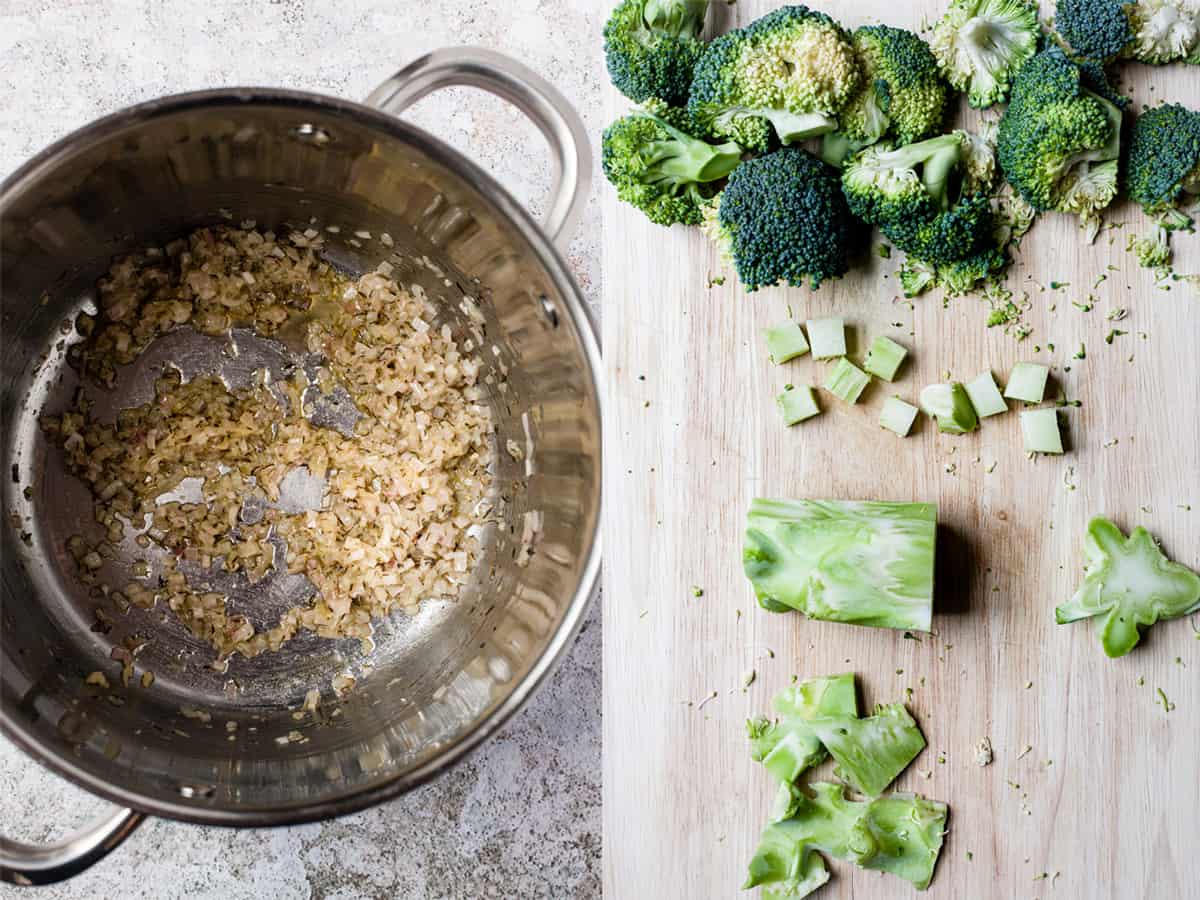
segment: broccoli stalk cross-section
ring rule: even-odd
[[[639,104],[655,98],[673,106],[686,104],[694,67],[707,45],[698,38],[703,28],[709,0],[623,0],[612,13],[604,28],[606,62],[614,87]]]
[[[1160,620],[1185,616],[1200,610],[1200,576],[1183,565],[1168,560],[1147,530],[1137,526],[1127,539],[1115,524],[1103,517],[1095,517],[1089,524],[1084,549],[1087,562],[1084,581],[1072,598],[1055,609],[1056,621],[1061,624],[1098,616],[1097,629],[1102,647],[1109,657],[1122,657],[1136,646],[1143,630]]]
[[[814,619],[929,632],[932,614],[936,508],[928,503],[756,500],[750,506],[743,554],[744,570],[754,587],[760,605],[771,611],[799,610]]]
[[[704,205],[718,190],[712,183],[727,177],[741,161],[742,151],[736,144],[711,145],[686,133],[670,121],[681,119],[680,112],[651,103],[647,111],[639,111],[619,119],[606,129],[602,142],[602,165],[607,178],[616,187],[619,198],[641,209],[652,222],[664,225],[678,223],[697,225],[702,222]]]

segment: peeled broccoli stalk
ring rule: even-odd
[[[825,748],[809,726],[810,721],[817,717],[857,718],[857,700],[853,673],[806,680],[775,695],[774,704],[777,717],[774,721],[762,716],[747,721],[747,731],[751,741],[751,757],[761,762],[770,773],[784,783],[794,782],[804,771],[826,758]]]
[[[1018,362],[1013,366],[1004,391],[1004,397],[1031,403],[1040,403],[1044,396],[1049,374],[1049,367],[1040,364],[1024,362]]]
[[[881,427],[891,431],[901,437],[906,437],[909,433],[919,412],[917,408],[897,397],[892,396],[886,400],[880,415],[879,423]]]
[[[838,359],[828,376],[824,385],[825,389],[849,404],[855,404],[870,381],[871,377],[845,358]]]
[[[922,390],[919,400],[921,408],[936,420],[939,430],[944,433],[961,434],[973,431],[978,427],[978,417],[971,403],[969,396],[961,383],[955,382],[947,384],[939,384],[931,385]]]
[[[809,352],[809,344],[799,323],[789,321],[770,327],[764,331],[769,357],[775,364],[781,364]]]
[[[1007,412],[1008,408],[990,370],[982,373],[973,380],[965,385],[965,389],[978,417],[983,418]]]
[[[807,321],[808,333],[812,348],[813,359],[825,359],[841,357],[845,355],[847,351],[844,320],[840,318],[828,318]]]
[[[907,355],[907,349],[896,342],[885,336],[878,336],[873,340],[863,367],[869,373],[889,382],[893,381],[900,367]]]
[[[820,414],[821,410],[816,401],[813,389],[809,386],[803,385],[799,387],[788,387],[775,398],[786,426],[791,426]]]
[[[927,744],[916,722],[901,703],[877,707],[874,715],[866,718],[815,718],[810,724],[811,729],[837,763],[835,773],[858,791],[871,797],[878,797],[921,751]]]
[[[795,870],[815,849],[849,861],[863,868],[891,872],[924,890],[930,883],[944,837],[947,806],[906,793],[867,801],[852,801],[845,798],[843,785],[821,782],[812,785],[812,797],[796,789],[793,816],[770,825],[763,832],[758,850],[751,862],[745,888],[771,883],[776,874]]]
[[[639,104],[655,98],[673,106],[686,103],[695,65],[708,45],[699,39],[708,7],[708,0],[623,0],[614,10],[604,28],[604,44],[607,67],[614,87]]]
[[[745,27],[726,33],[711,43],[696,66],[688,103],[689,112],[699,127],[712,134],[726,137],[752,150],[767,151],[775,140],[788,143],[835,129],[837,115],[857,89],[861,78],[853,46],[846,32],[830,17],[802,6],[788,6],[773,11]]]
[[[1023,411],[1019,415],[1025,451],[1032,453],[1060,454],[1064,452],[1057,413],[1053,407],[1033,410]]]
[[[1084,549],[1087,562],[1084,581],[1072,598],[1055,610],[1057,624],[1098,616],[1098,634],[1105,653],[1114,658],[1126,655],[1139,641],[1142,631],[1160,620],[1181,617],[1200,610],[1200,576],[1186,567],[1167,558],[1148,531],[1137,526],[1127,539],[1116,525],[1104,517],[1095,517],[1089,523]]]
[[[701,224],[706,203],[718,192],[712,183],[727,177],[741,163],[742,151],[735,143],[713,146],[680,130],[668,117],[677,118],[675,112],[652,104],[648,110],[635,112],[612,123],[604,132],[602,143],[602,166],[606,176],[616,189],[620,199],[642,210],[649,219],[657,224]]]
[[[1031,0],[953,0],[946,14],[934,27],[931,44],[943,74],[953,87],[968,94],[971,107],[984,108],[1006,100],[1012,78],[1036,51],[1040,33],[1037,4]]]
[[[744,570],[753,585],[760,605],[769,610],[793,609],[819,620],[929,632],[931,624],[936,523],[936,508],[930,504],[915,503],[755,499],[749,510],[743,557]]]

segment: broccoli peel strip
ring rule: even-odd
[[[931,626],[937,507],[931,504],[864,501],[767,500],[753,500],[747,519],[743,557],[744,569],[763,608],[774,611],[789,607],[817,620],[928,632]]]
[[[809,726],[837,764],[835,773],[860,792],[871,797],[878,797],[926,746],[926,741],[915,721],[903,705],[898,703],[876,707],[874,715],[864,718],[815,718]]]
[[[827,752],[809,724],[815,718],[854,719],[858,716],[854,674],[846,674],[810,679],[775,695],[774,704],[778,718],[773,721],[762,715],[747,721],[747,732],[751,742],[751,756],[783,783],[793,782],[807,769],[825,759]]]
[[[847,800],[843,785],[821,782],[811,785],[812,796],[795,786],[791,790],[790,816],[767,826],[750,865],[744,888],[787,883],[783,875],[799,872],[808,858],[817,850],[852,862],[863,868],[890,872],[924,890],[929,885],[941,849],[947,815],[947,805],[911,794],[897,794],[866,801]]]
[[[1160,620],[1181,617],[1200,610],[1200,576],[1185,566],[1168,559],[1147,530],[1139,526],[1126,538],[1116,525],[1105,517],[1095,517],[1089,523],[1084,550],[1087,561],[1084,581],[1071,599],[1055,609],[1056,623],[1061,624],[1098,616],[1098,632],[1104,652],[1111,658],[1123,656],[1136,646],[1143,630]]]

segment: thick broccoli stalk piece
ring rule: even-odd
[[[781,877],[796,871],[816,850],[850,861],[864,869],[887,871],[923,889],[929,886],[945,835],[947,805],[910,794],[898,794],[862,802],[847,800],[841,784],[822,782],[811,785],[812,796],[797,788],[793,789],[792,815],[765,828],[758,849],[751,862],[744,888],[788,883]]]
[[[898,248],[930,262],[939,263],[962,259],[978,251],[994,230],[991,204],[986,192],[994,179],[995,164],[989,147],[966,132],[958,131],[894,149],[881,145],[868,148],[848,163],[842,177],[843,190],[852,213],[867,222],[878,226]]]
[[[1013,77],[1027,60],[1036,52],[1039,36],[1037,6],[1035,0],[952,0],[947,13],[933,28],[932,49],[946,78],[953,87],[967,94],[971,107],[986,108],[1007,98]]]
[[[827,758],[825,748],[809,724],[816,718],[856,719],[858,714],[854,675],[847,673],[839,675],[806,680],[775,695],[774,704],[777,717],[773,720],[761,715],[747,721],[747,731],[751,744],[751,756],[783,783],[793,783],[803,772]]]
[[[650,104],[651,111],[635,112],[616,121],[605,130],[602,142],[602,166],[606,176],[616,189],[620,199],[642,210],[651,221],[663,225],[679,224],[701,225],[705,203],[719,192],[714,183],[728,176],[741,161],[742,151],[736,144],[711,145],[686,133],[671,122],[685,118],[677,111]]]
[[[917,724],[901,703],[876,707],[874,715],[865,718],[849,717],[816,718],[808,726],[836,762],[835,774],[861,793],[871,797],[878,797],[925,747],[926,742]]]
[[[1011,101],[1001,120],[998,133],[998,157],[1005,176],[1027,202],[1039,210],[1053,210],[1079,215],[1082,226],[1094,233],[1099,224],[1099,214],[1115,198],[1121,139],[1121,108],[1088,87],[1090,75],[1058,47],[1041,52],[1022,67],[1014,83]]]
[[[762,607],[775,612],[793,608],[814,619],[907,630],[930,631],[932,613],[936,510],[932,504],[912,503],[755,499],[749,511],[743,554],[744,570]]]
[[[604,28],[605,56],[611,79],[616,88],[636,102],[658,99],[671,105],[680,106],[686,103],[695,65],[707,45],[699,39],[710,0],[623,0],[612,13]]]
[[[1105,654],[1114,658],[1126,655],[1139,641],[1142,631],[1160,620],[1185,616],[1200,610],[1200,576],[1183,565],[1169,560],[1146,529],[1137,526],[1127,539],[1118,527],[1106,518],[1096,517],[1089,523],[1084,550],[1087,562],[1084,581],[1073,597],[1055,610],[1056,622],[1061,624],[1098,616],[1097,630]]]
[[[786,148],[745,162],[734,170],[726,187],[707,208],[705,229],[735,266],[742,285],[749,291],[781,283],[797,286],[807,283],[815,290],[824,280],[841,276],[849,269],[849,252],[860,244],[860,225],[851,214],[839,186],[836,172],[800,148]]]
[[[860,75],[853,47],[847,34],[832,18],[799,5],[780,8],[741,29],[727,33],[711,43],[696,66],[687,109],[703,133],[730,139],[751,150],[766,151],[775,139],[786,145],[836,129],[838,114],[859,86]]]
[[[839,130],[823,136],[821,156],[828,163],[841,167],[850,155],[888,136],[903,144],[909,144],[939,131],[944,116],[947,97],[947,86],[939,73],[936,59],[926,42],[912,32],[887,26],[862,26],[853,33],[853,42],[863,76],[860,86],[839,117]]]

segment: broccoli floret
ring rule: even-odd
[[[937,265],[908,255],[898,270],[898,275],[905,297],[916,297],[937,285]]]
[[[853,42],[863,76],[859,89],[839,116],[839,130],[824,136],[821,155],[825,161],[840,167],[850,155],[889,135],[902,144],[912,143],[939,130],[944,114],[948,88],[939,73],[936,60],[928,45],[918,36],[906,30],[885,26],[862,26],[853,33]]]
[[[672,105],[686,104],[694,67],[707,45],[699,39],[710,0],[624,0],[613,12],[604,28],[606,62],[612,82],[622,93],[639,103],[655,98]]]
[[[1128,249],[1135,253],[1140,266],[1157,269],[1170,265],[1172,257],[1168,230],[1160,226],[1156,226],[1149,234],[1140,237],[1131,236]]]
[[[975,252],[994,230],[991,205],[986,193],[994,177],[994,160],[989,147],[965,132],[958,131],[894,149],[879,144],[863,151],[848,164],[843,176],[843,189],[852,212],[866,222],[878,225],[899,249],[937,264],[963,258]]]
[[[839,186],[836,172],[800,148],[785,148],[745,162],[734,170],[725,189],[710,204],[705,227],[735,265],[741,282],[748,291],[781,283],[798,286],[807,282],[815,290],[823,280],[842,276],[849,269],[849,253],[861,243],[860,224],[852,217]]]
[[[1007,98],[1011,81],[1018,70],[1036,52],[1039,35],[1036,1],[1032,0],[952,0],[949,10],[933,28],[932,47],[944,75],[953,87],[968,94],[971,107],[986,108]]]
[[[1111,60],[1122,54],[1134,39],[1134,32],[1124,11],[1129,5],[1128,0],[1057,0],[1054,25],[1057,32],[1073,51],[1083,57],[1105,61]]]
[[[1058,0],[1054,28],[1078,55],[1107,62],[1121,56],[1157,65],[1180,61],[1200,64],[1200,7],[1191,0]]]
[[[1116,194],[1122,111],[1118,106],[1089,88],[1089,74],[1057,47],[1043,51],[1023,66],[1014,83],[1011,102],[1001,119],[998,135],[998,156],[1004,175],[1026,201],[1039,210],[1053,210],[1080,215],[1081,225],[1093,230],[1099,226],[1099,212],[1109,205]]]
[[[784,145],[835,130],[836,117],[858,87],[860,76],[852,44],[846,32],[830,17],[802,6],[783,7],[742,28],[725,34],[710,44],[696,66],[687,108],[703,133],[730,138],[743,146],[760,152],[769,149],[774,135]]]
[[[604,132],[602,144],[602,164],[606,177],[616,188],[620,199],[641,209],[652,222],[664,225],[679,223],[698,226],[702,221],[704,204],[718,192],[717,181],[726,177],[741,161],[742,149],[732,142],[716,147],[688,134],[678,127],[687,116],[680,110],[670,110],[658,104],[650,104],[648,110],[635,112],[612,123]]]
[[[1184,228],[1190,227],[1191,219],[1181,208],[1200,196],[1200,112],[1190,110],[1178,104],[1168,104],[1148,110],[1137,118],[1130,134],[1126,172],[1126,188],[1130,199],[1140,204],[1148,214],[1166,217],[1165,227]]]

